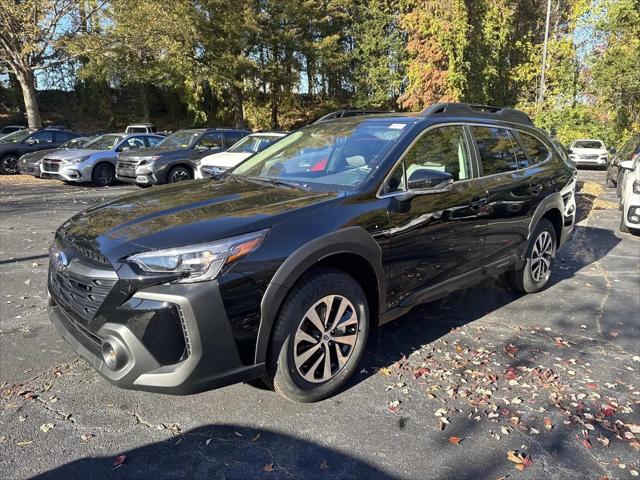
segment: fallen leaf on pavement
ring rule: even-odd
[[[322,470],[325,470],[329,468],[328,464],[326,460],[322,460],[319,467],[321,471]]]
[[[585,384],[587,388],[593,389],[597,389],[598,387],[599,386],[595,383],[590,382]]]
[[[266,472],[271,472],[274,470],[273,463],[268,463],[263,466],[263,471]]]
[[[254,442],[255,442],[259,440],[261,435],[261,433],[259,432],[249,441]]]
[[[508,346],[504,348],[504,350],[507,354],[509,356],[512,358],[515,358],[517,351],[518,353],[518,348],[513,345],[514,344],[509,344]]]
[[[449,442],[453,444],[458,445],[462,440],[462,439],[456,436],[453,436],[449,437]]]
[[[391,369],[387,367],[384,367],[379,369],[379,373],[380,373],[386,376],[390,376],[392,374],[392,370]]]
[[[592,447],[592,446],[591,442],[587,439],[583,439],[582,442],[583,446],[588,449],[591,449]]]
[[[521,471],[531,464],[533,461],[530,456],[523,453],[521,453],[516,450],[512,450],[507,453],[508,460],[516,464],[515,468]]]
[[[24,440],[16,443],[17,446],[25,446],[30,444],[34,442],[31,440]]]
[[[46,433],[47,432],[53,428],[54,428],[54,424],[51,423],[41,424],[40,429],[41,431]]]
[[[205,445],[207,446],[211,443],[212,439],[210,438],[205,441]]]
[[[124,466],[125,460],[126,462],[127,455],[123,454],[115,457],[114,462],[114,470],[120,467]]]

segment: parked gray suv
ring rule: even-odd
[[[238,141],[248,135],[252,131],[235,129],[182,129],[167,137],[155,148],[140,152],[129,152],[118,155],[116,176],[119,181],[134,183],[144,187],[156,184],[171,183],[193,179],[201,157],[215,153],[225,151]]]

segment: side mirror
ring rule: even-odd
[[[573,154],[574,153],[573,149],[569,148],[568,150],[567,148],[567,152],[570,154]]]
[[[125,145],[120,148],[120,151],[127,151],[131,149],[129,146]]]
[[[25,140],[25,144],[30,145],[30,146],[35,144],[38,143],[35,139],[28,138],[30,139]]]
[[[619,162],[619,167],[625,170],[633,170],[634,168],[634,161],[630,160],[625,161]]]
[[[424,169],[419,169],[413,172],[408,179],[408,190],[435,190],[439,191],[448,188],[452,185],[454,180],[451,174],[442,171],[423,168]]]
[[[195,148],[196,151],[200,152],[204,152],[209,150],[209,147],[202,145],[196,145]]]
[[[609,153],[614,154],[618,153],[617,152],[617,149],[615,147],[611,147],[608,149]]]

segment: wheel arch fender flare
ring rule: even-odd
[[[386,284],[384,270],[382,264],[382,251],[380,246],[364,228],[357,226],[351,226],[328,234],[315,239],[303,245],[293,252],[277,270],[266,289],[261,302],[261,316],[256,346],[255,363],[263,363],[266,359],[269,342],[273,325],[284,301],[291,288],[302,275],[317,263],[333,255],[348,253],[362,258],[369,264],[375,273],[378,293],[378,311],[382,313],[386,300]]]
[[[564,202],[560,192],[555,192],[542,200],[535,210],[530,222],[527,236],[527,240],[530,241],[531,236],[542,218],[551,211],[556,210],[560,216],[561,220],[564,219]],[[557,243],[561,241],[560,237],[562,234],[562,224],[558,233]]]

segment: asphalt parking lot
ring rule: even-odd
[[[428,479],[622,479],[638,477],[640,466],[640,237],[620,233],[614,190],[597,188],[604,184],[604,171],[580,171],[579,222],[572,240],[559,252],[549,288],[538,295],[519,296],[492,282],[415,309],[405,317],[378,330],[370,339],[362,369],[340,395],[316,404],[293,404],[270,392],[246,383],[183,398],[115,389],[70,351],[46,316],[47,249],[56,227],[72,214],[94,203],[136,189],[127,185],[101,189],[65,185],[56,181],[0,177],[0,470],[2,478],[85,478],[372,479],[395,478]]]

